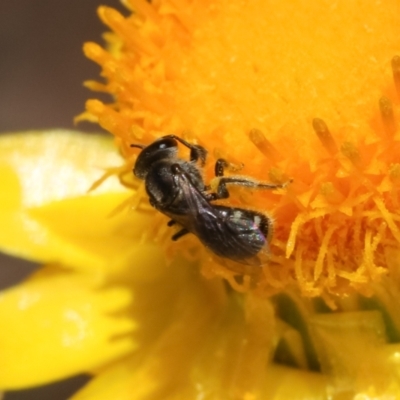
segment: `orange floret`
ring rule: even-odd
[[[87,82],[90,88],[111,93],[116,103],[106,105],[97,100],[88,100],[86,116],[98,122],[116,136],[118,144],[131,165],[134,150],[129,148],[130,143],[147,143],[167,133],[179,134],[205,146],[211,154],[205,174],[211,180],[214,159],[223,156],[233,163],[245,165],[241,173],[263,180],[278,182],[294,179],[286,190],[250,192],[246,189],[232,190],[232,204],[244,204],[267,212],[274,219],[274,233],[271,243],[271,262],[256,279],[257,291],[268,293],[296,284],[305,295],[346,294],[355,289],[367,294],[369,283],[390,272],[399,254],[400,232],[399,198],[400,178],[400,138],[398,130],[400,75],[399,5],[394,1],[379,2],[339,1],[335,2],[294,0],[289,2],[233,1],[157,0],[150,4],[144,0],[124,0],[133,13],[126,18],[113,9],[101,7],[98,14],[114,33],[106,36],[111,48],[108,52],[92,42],[85,45],[86,55],[101,65],[105,83]],[[234,284],[234,272],[205,262],[203,273],[223,275]]]

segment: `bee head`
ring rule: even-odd
[[[137,147],[142,149],[137,158],[133,171],[135,176],[141,179],[145,179],[149,171],[153,164],[159,161],[165,160],[172,159],[176,158],[177,150],[177,140],[170,138],[161,138],[147,146],[139,145],[135,144],[130,147]]]

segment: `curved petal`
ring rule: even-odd
[[[122,186],[114,176],[108,179],[92,192],[87,193],[93,183],[103,175],[105,168],[121,166],[123,162],[116,152],[111,139],[98,135],[81,134],[76,132],[59,130],[55,131],[5,135],[0,138],[0,190],[2,194],[0,198],[0,247],[3,251],[39,262],[50,263],[55,262],[74,267],[99,269],[124,264],[131,259],[132,248],[141,236],[141,226],[151,223],[152,215],[141,213],[123,211],[114,216],[110,216],[114,210],[129,198],[131,192]]]
[[[89,284],[88,280],[81,275],[63,272],[53,268],[47,267],[23,284],[17,287],[3,292],[0,296],[0,318],[3,323],[3,328],[0,332],[0,387],[10,389],[21,388],[45,383],[63,378],[82,372],[90,372],[134,350],[136,346],[132,333],[136,328],[135,323],[130,319],[112,314],[127,306],[131,301],[131,292],[121,287],[106,289],[98,289]]]
[[[158,398],[166,399],[177,390],[180,398],[195,398],[191,396],[185,396],[187,386],[192,395],[191,381],[195,363],[204,356],[208,341],[214,342],[214,335],[218,333],[220,320],[225,318],[227,307],[227,298],[225,288],[220,280],[208,281],[195,272],[195,265],[181,262],[174,264],[174,273],[155,281],[143,284],[144,290],[138,287],[136,292],[133,313],[141,323],[135,335],[139,344],[137,351],[130,357],[122,359],[100,371],[94,379],[73,397],[74,400],[102,400],[114,398],[124,400]]]

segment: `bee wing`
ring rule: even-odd
[[[211,250],[217,255],[247,265],[260,266],[265,265],[268,261],[269,248],[268,247],[268,239],[263,232],[262,226],[268,230],[269,226],[268,218],[262,214],[254,211],[243,209],[211,204],[195,185],[191,182],[189,177],[182,171],[176,177],[177,183],[182,191],[184,197],[191,212],[186,215],[183,225],[200,239],[205,246]]]
[[[190,211],[180,218],[180,223],[191,232],[195,234],[206,247],[210,249],[215,253],[223,257],[230,258],[230,254],[232,246],[232,238],[236,233],[234,224],[226,224],[226,213],[221,212],[221,208],[231,211],[230,207],[224,207],[211,204],[204,194],[193,184],[185,172],[181,171],[176,177],[177,181],[176,183],[179,187]]]
[[[183,171],[176,176],[177,181],[176,184],[178,185],[182,192],[184,198],[190,211],[185,217],[185,223],[190,226],[186,226],[190,231],[199,235],[202,233],[202,229],[198,228],[204,227],[205,230],[213,230],[217,228],[218,218],[213,205],[207,200],[202,192],[193,184],[188,176]]]

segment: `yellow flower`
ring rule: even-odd
[[[0,244],[5,251],[47,264],[26,282],[0,294],[0,315],[7,328],[0,333],[0,388],[19,388],[52,381],[80,372],[92,373],[94,378],[73,400],[110,399],[249,399],[399,398],[400,331],[398,273],[400,230],[399,206],[400,140],[398,129],[400,78],[399,8],[396,2],[319,1],[314,3],[298,0],[273,4],[260,0],[255,2],[219,0],[211,2],[124,0],[124,4],[133,11],[127,18],[104,6],[99,9],[100,16],[113,32],[106,35],[108,50],[92,43],[84,45],[87,56],[100,64],[105,82],[86,82],[89,88],[110,93],[115,100],[113,105],[90,99],[86,112],[79,117],[98,122],[113,134],[122,158],[117,158],[108,139],[58,132],[0,138],[0,167],[3,178]],[[274,221],[269,264],[260,269],[219,262],[203,249],[196,238],[188,236],[172,244],[166,218],[149,208],[142,183],[134,179],[131,172],[137,153],[131,143],[147,144],[170,132],[207,147],[209,158],[203,174],[209,183],[216,158],[223,157],[242,174],[276,183],[292,182],[283,190],[254,192],[246,188],[233,188],[229,205],[240,204],[267,212]]]

